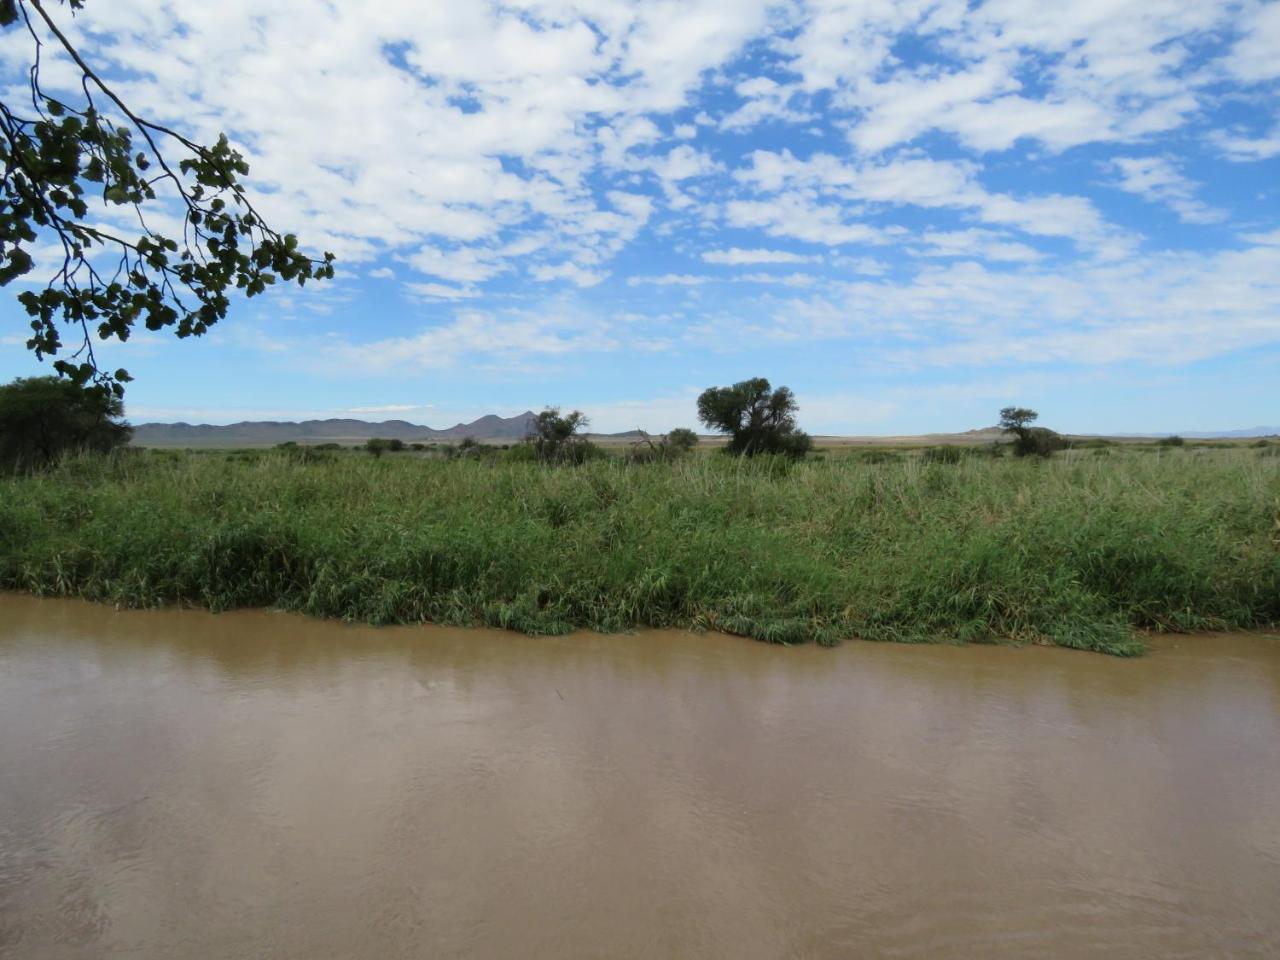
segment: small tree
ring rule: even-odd
[[[1021,436],[1027,431],[1032,423],[1038,419],[1038,413],[1030,408],[1012,407],[1004,407],[1000,412],[999,425],[1004,432],[1011,433]]]
[[[1055,432],[1046,428],[1030,426],[1038,417],[1038,413],[1032,409],[1017,407],[1005,407],[1000,412],[999,425],[1004,431],[1015,435],[1013,446],[1015,455],[1049,457],[1053,452],[1063,449],[1067,446],[1066,440]]]
[[[536,459],[545,462],[583,462],[589,455],[591,446],[582,432],[589,426],[589,419],[578,410],[562,416],[559,407],[547,407],[531,420],[525,441],[532,449]]]
[[[686,428],[674,428],[667,434],[664,441],[665,445],[678,453],[687,453],[699,444],[699,438],[693,430]]]
[[[753,378],[730,386],[707,388],[697,400],[699,420],[711,429],[730,434],[727,451],[735,455],[781,454],[793,457],[803,457],[812,447],[811,437],[797,428],[795,416],[798,407],[790,388],[781,385],[774,391],[766,378]]]
[[[0,388],[0,463],[8,467],[42,467],[65,453],[79,451],[108,452],[127,443],[133,431],[123,421],[123,402],[108,390],[78,384],[70,380],[48,377],[20,378]]]
[[[655,440],[641,429],[641,439],[632,444],[626,455],[626,459],[632,463],[649,463],[674,460],[685,455],[698,444],[699,438],[692,430],[685,428],[676,428]]]
[[[365,444],[365,449],[376,458],[380,457],[386,452],[392,448],[390,440],[383,438],[378,438],[374,437],[367,440]]]

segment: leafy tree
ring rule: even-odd
[[[1021,436],[1039,416],[1038,412],[1031,409],[1011,406],[1002,408],[1000,412],[998,425],[1007,433],[1011,432]]]
[[[380,457],[390,450],[394,449],[391,440],[384,438],[374,438],[367,439],[364,446],[367,451],[376,458]]]
[[[134,112],[86,61],[47,11],[48,0],[0,0],[0,29],[26,31],[34,50],[29,74],[30,104],[0,103],[0,287],[35,270],[32,248],[52,244],[62,256],[45,288],[25,290],[17,296],[30,318],[31,336],[26,345],[41,359],[64,351],[64,331],[72,330],[79,347],[52,366],[77,384],[93,383],[119,397],[130,377],[126,370],[101,371],[94,354],[93,339],[126,341],[139,321],[150,331],[172,328],[179,338],[202,334],[227,314],[232,290],[255,296],[279,279],[299,282],[333,276],[333,254],[315,260],[302,252],[294,235],[278,233],[264,221],[247,196],[239,178],[248,175],[248,165],[223,134],[213,146],[203,146]],[[69,58],[81,81],[75,97],[54,96],[41,86],[41,70],[46,44]],[[147,224],[148,212],[178,214],[183,224],[181,236],[169,236]],[[110,226],[114,207],[129,213],[118,221],[139,224],[140,230]],[[73,15],[84,7],[84,0],[65,0]]]
[[[127,443],[132,429],[123,421],[123,402],[108,392],[55,377],[19,378],[0,388],[0,463],[8,467],[42,467],[65,453],[83,451],[108,452]]]
[[[691,451],[699,442],[699,438],[693,430],[686,428],[673,428],[664,439],[665,445],[680,453]]]
[[[656,440],[641,430],[641,439],[633,443],[626,453],[627,462],[639,464],[673,460],[685,455],[700,441],[695,432],[685,428],[677,428]]]
[[[1013,446],[1015,455],[1049,457],[1053,452],[1066,448],[1067,442],[1060,434],[1046,428],[1030,426],[1038,417],[1037,411],[1018,407],[1005,407],[1000,412],[999,425],[1004,431],[1015,435]]]
[[[582,462],[588,458],[594,449],[583,433],[589,425],[589,418],[578,410],[562,416],[559,407],[548,407],[531,419],[525,441],[537,460],[545,462]]]
[[[711,429],[730,434],[727,451],[736,455],[781,454],[797,458],[805,455],[812,447],[811,437],[797,428],[795,420],[797,405],[791,390],[783,385],[772,391],[769,381],[764,378],[754,378],[725,387],[711,387],[699,396],[697,403],[699,420]]]

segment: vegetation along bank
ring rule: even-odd
[[[71,456],[43,470],[0,477],[0,587],[138,606],[193,603],[215,609],[265,606],[375,623],[483,624],[537,633],[675,626],[724,630],[774,642],[835,642],[844,639],[1041,642],[1117,654],[1141,652],[1141,629],[1242,629],[1280,622],[1280,458],[1275,447],[1206,450],[1175,448],[1072,450],[1046,458],[867,451],[797,460],[782,456],[734,458],[714,452],[636,459],[610,454],[539,463],[522,444],[510,451],[480,448],[453,457],[298,449],[234,454],[120,451],[110,456]]]

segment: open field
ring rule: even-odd
[[[407,455],[135,452],[110,459],[73,459],[42,475],[0,480],[0,586],[49,595],[78,596],[130,606],[193,604],[219,609],[262,605],[373,623],[428,621],[499,626],[535,633],[656,626],[703,626],[777,642],[833,642],[854,636],[880,640],[1041,642],[1122,655],[1141,651],[1141,629],[1243,629],[1280,621],[1280,446],[1213,449],[1098,448],[1036,461],[967,454],[950,463],[913,451],[843,451],[805,462],[738,461],[710,452],[670,464],[628,465],[612,455],[579,467],[550,467],[493,456],[455,460]]]

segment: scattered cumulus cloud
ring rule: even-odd
[[[780,250],[755,248],[750,250],[734,247],[727,250],[715,250],[703,252],[701,257],[704,262],[722,265],[794,264],[820,262],[821,256],[809,255]]]
[[[1197,224],[1218,223],[1228,218],[1226,211],[1214,208],[1196,198],[1196,185],[1182,175],[1168,159],[1160,157],[1121,157],[1111,161],[1111,167],[1120,176],[1116,186],[1120,189],[1151,201],[1167,205],[1185,222]]]
[[[203,141],[225,130],[252,164],[251,187],[271,222],[339,255],[340,280],[317,291],[273,290],[210,341],[219,349],[251,351],[333,378],[465,365],[531,375],[574,356],[658,355],[696,370],[710,343],[724,356],[754,339],[820,351],[844,343],[850,353],[901,365],[1180,363],[1280,345],[1279,195],[1271,185],[1280,147],[1280,3],[1146,0],[1047,5],[1036,0],[850,2],[846,0],[545,0],[354,4],[115,0],[49,11],[139,111]],[[11,31],[0,44],[0,72],[10,90],[22,82],[29,45]],[[75,74],[47,51],[46,82],[68,87]],[[37,248],[32,283],[57,268],[58,252]],[[20,320],[3,318],[0,335],[8,347],[25,341]]]

